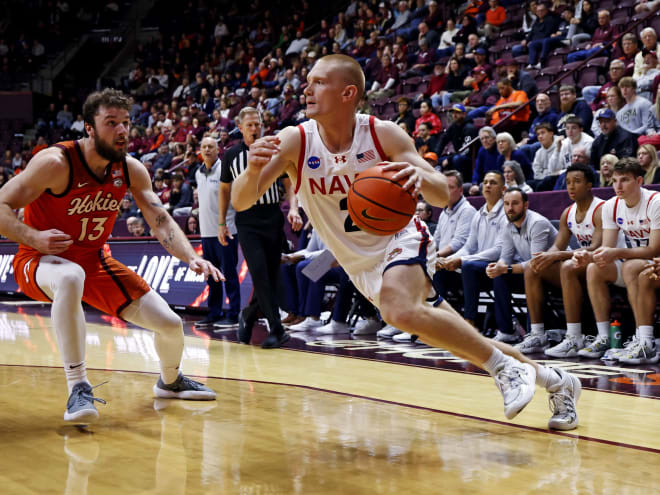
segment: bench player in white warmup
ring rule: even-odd
[[[507,418],[512,419],[533,397],[535,381],[550,391],[553,414],[548,426],[559,429],[571,429],[577,426],[576,402],[580,392],[580,381],[568,373],[539,366],[506,344],[492,342],[483,337],[443,300],[433,305],[426,301],[433,292],[431,281],[435,268],[436,248],[425,225],[415,216],[400,233],[389,236],[377,236],[362,231],[353,225],[346,208],[348,189],[356,174],[380,162],[389,160],[388,169],[398,170],[397,176],[408,178],[405,187],[421,193],[429,203],[442,207],[448,203],[448,191],[445,176],[437,172],[418,155],[410,137],[395,124],[356,113],[356,107],[364,91],[364,74],[355,59],[342,55],[330,55],[319,60],[308,75],[308,85],[305,91],[309,121],[297,127],[284,128],[278,135],[261,138],[250,147],[248,168],[234,183],[231,200],[237,211],[248,209],[281,174],[287,173],[293,182],[302,205],[318,233],[359,290],[377,306],[386,322],[404,331],[416,334],[427,344],[444,348],[486,370],[492,375],[504,398],[504,411]]]

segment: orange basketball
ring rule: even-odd
[[[402,188],[408,178],[403,178],[397,181],[391,179],[397,172],[396,170],[384,171],[381,167],[385,164],[379,164],[364,171],[357,175],[349,190],[347,201],[348,209],[351,219],[360,229],[373,234],[385,236],[398,232],[407,225],[416,209],[416,201],[411,191]]]

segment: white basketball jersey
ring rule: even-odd
[[[625,201],[617,197],[609,198],[603,207],[602,217],[603,223],[603,229],[618,229],[624,233],[628,247],[648,247],[651,231],[660,229],[660,195],[656,192],[641,187],[641,194],[640,201],[632,208],[627,207]]]
[[[591,203],[581,223],[577,223],[576,216],[577,207],[574,202],[569,208],[566,219],[568,228],[579,243],[581,247],[585,248],[590,246],[592,241],[593,235],[595,229],[594,224],[594,216],[598,208],[605,203],[605,201],[594,196]]]
[[[321,238],[347,273],[352,274],[371,269],[381,262],[388,244],[392,238],[410,230],[417,230],[413,220],[399,233],[388,236],[378,236],[362,231],[352,221],[347,210],[347,194],[354,179],[357,174],[387,159],[376,135],[373,116],[357,114],[353,141],[351,147],[344,152],[335,154],[328,151],[321,138],[316,120],[310,120],[298,126],[301,134],[301,150],[299,158],[296,190],[300,203]]]

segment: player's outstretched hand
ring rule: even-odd
[[[225,281],[225,278],[221,271],[212,264],[207,260],[198,257],[190,261],[189,266],[191,270],[198,274],[203,274],[207,279],[210,275],[216,282]]]
[[[249,148],[248,157],[248,166],[260,169],[270,162],[271,158],[279,152],[280,139],[276,136],[265,136],[255,141]]]
[[[407,181],[402,186],[404,190],[408,190],[412,188],[412,194],[416,197],[420,192],[423,181],[422,169],[406,162],[385,162],[388,164],[383,166],[383,170],[397,170],[398,172],[391,179],[397,181],[400,179],[407,177]]]
[[[73,242],[72,238],[68,234],[56,229],[51,229],[38,232],[34,242],[33,247],[43,254],[50,254],[52,255],[61,253],[67,250]]]

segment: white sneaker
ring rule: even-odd
[[[497,333],[493,339],[493,340],[501,342],[512,344],[518,343],[520,340],[517,334],[507,334],[502,332],[498,330]]]
[[[401,332],[393,336],[392,339],[393,341],[401,343],[411,343],[417,341],[417,335],[411,334],[401,331]]]
[[[527,354],[543,352],[548,346],[548,341],[547,336],[543,333],[530,333],[525,336],[522,342],[513,346],[523,354]]]
[[[387,325],[377,332],[377,337],[382,338],[392,338],[397,335],[402,333],[402,331],[388,324]]]
[[[581,393],[581,384],[579,379],[573,375],[559,368],[553,368],[562,378],[561,382],[554,386],[548,388],[550,409],[553,414],[548,423],[549,429],[562,430],[570,430],[575,429],[578,425],[578,417],[576,407],[578,401]]]
[[[563,340],[559,344],[545,350],[545,354],[548,356],[558,358],[574,357],[578,355],[578,351],[584,347],[584,339],[582,335],[578,336],[570,335],[567,334]]]
[[[620,356],[626,352],[630,348],[638,343],[638,337],[634,336],[624,343],[622,348],[608,348],[600,359],[600,360],[606,362],[619,361]]]
[[[609,343],[609,339],[610,338],[598,335],[595,339],[591,336],[585,337],[585,348],[578,350],[578,356],[592,358],[601,358],[610,347]]]
[[[496,385],[502,394],[504,399],[504,413],[507,419],[513,419],[531,400],[534,394],[535,389],[536,371],[532,365],[526,363],[522,363],[512,358],[508,358],[495,369],[493,375]]]
[[[318,328],[322,326],[323,322],[319,319],[314,319],[308,316],[301,322],[294,325],[289,326],[288,329],[290,331],[296,331],[303,332],[313,330]]]
[[[380,323],[377,319],[368,318],[358,321],[353,331],[353,335],[374,335],[381,328]]]
[[[638,339],[635,344],[626,349],[625,352],[619,353],[619,362],[625,364],[654,364],[660,361],[660,355],[659,355],[654,341],[640,340]]]
[[[341,322],[336,321],[331,319],[328,323],[315,329],[315,332],[321,334],[331,334],[350,333],[350,327],[347,323]]]

